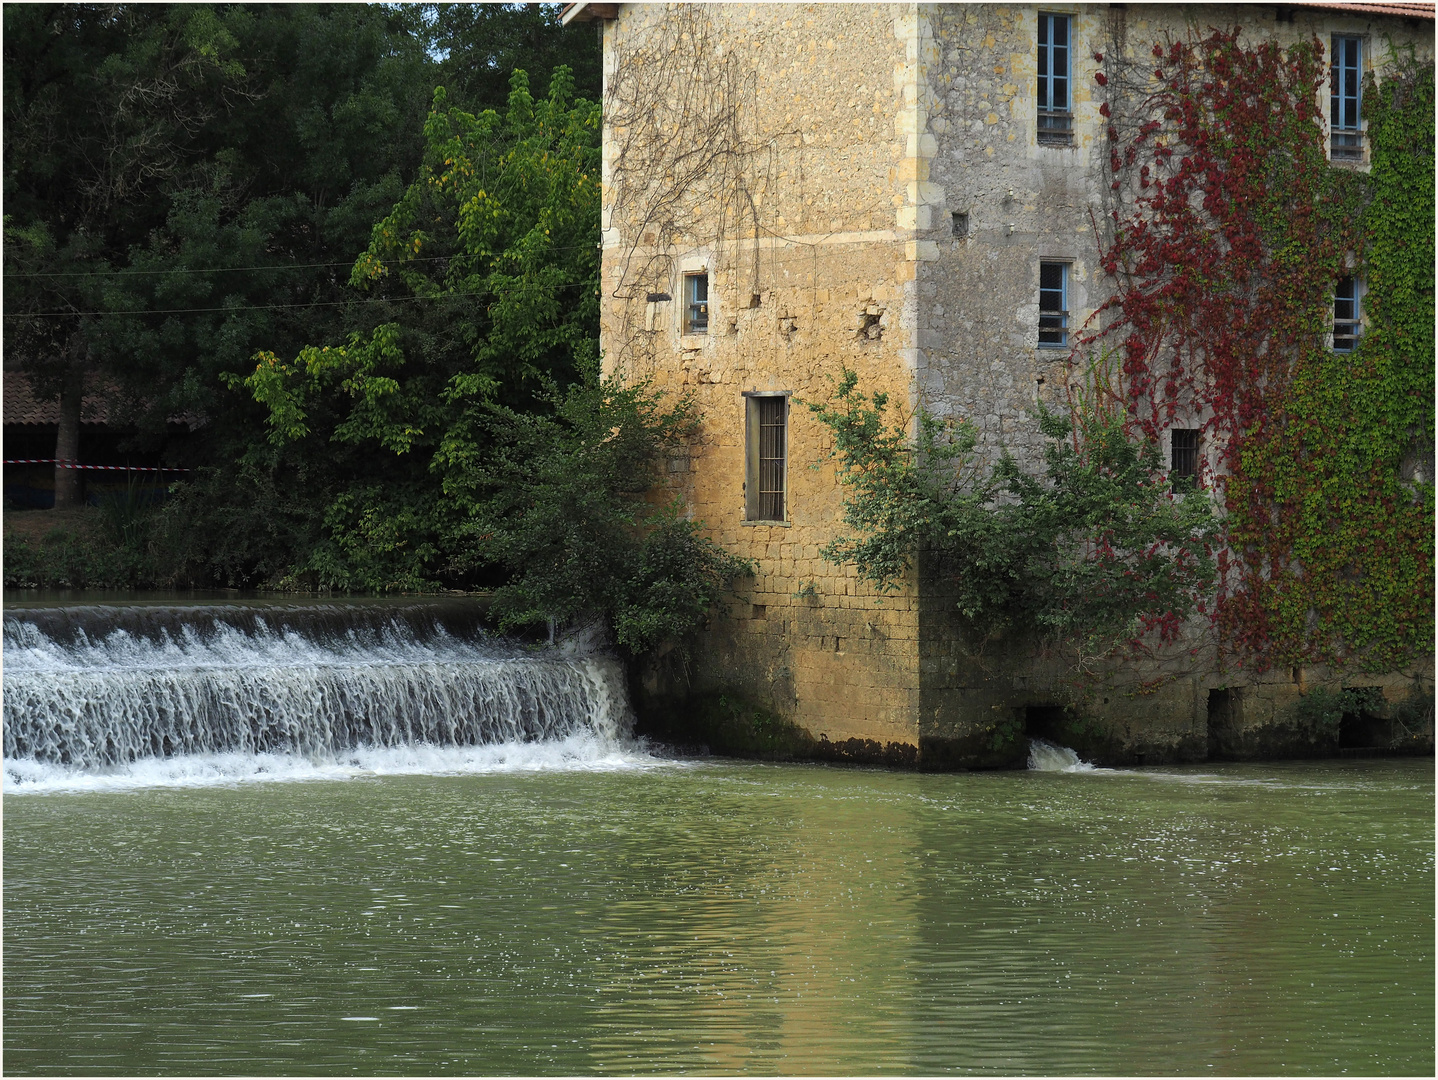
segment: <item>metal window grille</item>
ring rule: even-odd
[[[1351,352],[1356,346],[1361,333],[1361,317],[1358,286],[1354,278],[1346,277],[1338,281],[1335,290],[1333,316],[1333,351],[1338,352]]]
[[[787,434],[787,399],[784,395],[766,394],[746,395],[747,421],[745,483],[746,520],[776,522],[785,521],[785,501]]]
[[[758,504],[759,520],[784,521],[786,445],[785,399],[781,397],[763,397],[756,399],[759,434]]]
[[[1067,345],[1068,313],[1068,286],[1069,264],[1057,262],[1042,262],[1040,268],[1039,311],[1039,346],[1061,347]]]
[[[1072,138],[1072,119],[1070,95],[1071,16],[1040,13],[1038,17],[1038,51],[1037,124],[1038,142],[1068,144]]]
[[[684,334],[707,334],[708,318],[708,278],[706,273],[685,274],[685,299],[686,305]]]
[[[1336,160],[1361,158],[1362,154],[1362,39],[1358,37],[1336,36],[1332,39],[1331,104],[1330,126],[1331,132],[1331,157]]]
[[[1198,476],[1199,446],[1199,429],[1171,429],[1171,459],[1170,476],[1172,481],[1182,481],[1190,485],[1196,481]]]

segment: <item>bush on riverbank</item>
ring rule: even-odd
[[[4,534],[4,587],[9,588],[80,588],[125,589],[159,587],[166,583],[150,548],[146,518],[121,518],[108,516],[103,508],[83,507],[69,511],[6,511]]]

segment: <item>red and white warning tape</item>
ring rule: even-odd
[[[2,464],[54,464],[66,469],[104,471],[143,472],[187,472],[191,470],[183,468],[123,466],[82,464],[73,459],[4,459]]]

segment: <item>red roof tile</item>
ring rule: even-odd
[[[53,425],[59,422],[59,397],[46,398],[37,396],[29,377],[23,372],[6,369],[3,373],[3,425]],[[110,423],[109,406],[104,397],[87,392],[82,401],[81,423],[103,425]]]
[[[1405,2],[1374,3],[1356,2],[1300,3],[1293,6],[1346,12],[1360,14],[1398,16],[1429,20],[1435,20],[1435,4],[1431,2]]]

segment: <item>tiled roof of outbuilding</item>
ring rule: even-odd
[[[24,372],[6,369],[3,373],[3,422],[5,426],[18,425],[58,425],[60,409],[58,396],[46,399],[37,395],[30,380]],[[108,403],[104,397],[87,393],[82,400],[81,423],[103,425],[110,422]]]

